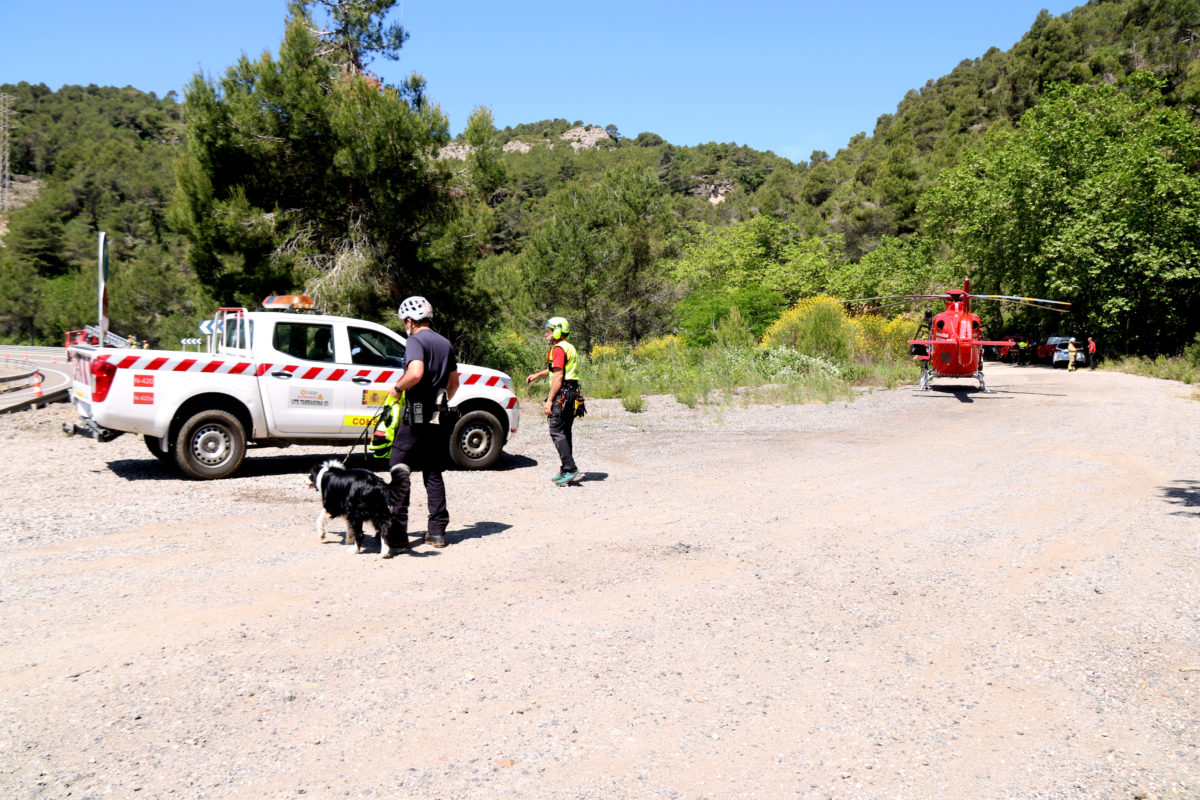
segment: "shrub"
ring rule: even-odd
[[[643,342],[633,349],[632,354],[637,361],[647,361],[664,362],[674,360],[682,354],[686,347],[681,337],[671,334]]]
[[[1183,360],[1194,367],[1200,368],[1200,333],[1197,334],[1193,342],[1185,347],[1182,354]]]
[[[609,344],[598,344],[593,346],[589,358],[591,362],[597,364],[616,359],[624,352],[622,348],[617,345]]]
[[[908,351],[907,340],[915,330],[916,322],[910,318],[902,316],[887,320],[879,316],[865,315],[851,320],[855,334],[853,344],[853,352],[856,359],[866,362],[893,362],[907,359]]]
[[[848,361],[852,352],[852,343],[855,336],[855,327],[848,318],[839,300],[824,295],[801,300],[785,312],[768,329],[762,339],[762,347],[788,347],[809,355],[823,357],[839,363]]]
[[[470,354],[465,360],[484,365],[507,373],[515,378],[543,369],[547,346],[540,336],[522,336],[512,331],[498,331],[480,344],[479,352]]]
[[[716,330],[733,309],[737,310],[756,338],[761,337],[784,304],[784,299],[781,294],[759,287],[751,287],[730,291],[722,286],[701,289],[684,298],[677,307],[678,319],[688,344],[695,347],[707,346],[713,343]]]
[[[754,347],[756,338],[738,308],[734,306],[729,312],[719,323],[714,334],[714,341],[719,348],[728,349],[746,349]]]

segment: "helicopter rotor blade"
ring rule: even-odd
[[[989,299],[1015,301],[1038,303],[1046,303],[1069,306],[1072,303],[1065,301],[1059,301],[1037,298],[1016,296],[994,295],[971,295],[972,298]]]
[[[1030,302],[1025,302],[1018,300],[1013,300],[996,298],[999,302],[1030,307],[1042,310],[1060,313],[1070,313],[1070,309],[1061,309]]]
[[[949,299],[949,295],[891,295],[850,299],[842,301],[844,303],[855,303],[876,300],[902,300],[905,302],[918,302],[928,300],[944,300]]]

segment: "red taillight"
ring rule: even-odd
[[[115,366],[107,361],[97,359],[92,362],[91,370],[95,379],[92,391],[92,401],[101,403],[105,400],[110,389],[117,370]]]

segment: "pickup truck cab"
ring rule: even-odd
[[[248,447],[286,447],[294,444],[352,446],[368,427],[404,367],[405,336],[376,323],[338,316],[222,308],[201,329],[209,334],[207,353],[103,348],[77,343],[67,352],[74,365],[72,400],[82,419],[63,430],[106,442],[124,433],[142,434],[149,450],[163,461],[174,461],[185,474],[196,479],[224,478],[236,472]],[[450,426],[448,456],[458,466],[469,469],[490,468],[499,458],[505,442],[518,431],[519,407],[510,376],[498,371],[459,363],[460,385],[445,420],[433,420]]]

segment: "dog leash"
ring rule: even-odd
[[[345,466],[349,459],[353,454],[359,443],[363,441],[366,435],[380,419],[387,406],[383,406],[367,423],[358,437],[342,460],[343,467]],[[364,443],[364,458],[368,457],[365,441]]]

